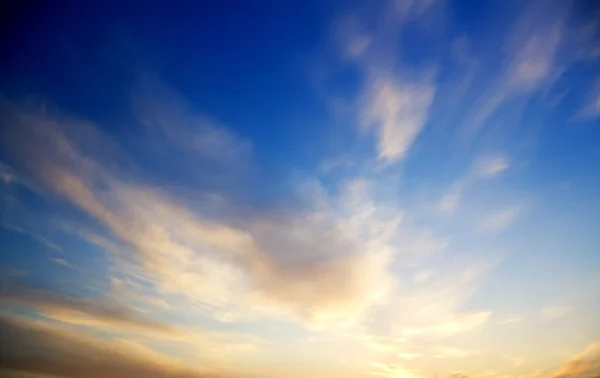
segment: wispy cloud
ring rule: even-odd
[[[600,371],[600,343],[595,342],[589,345],[585,350],[580,353],[575,355],[558,370],[551,378],[589,378],[596,377]]]
[[[3,292],[0,297],[0,302],[14,306],[34,308],[45,316],[68,323],[92,326],[101,328],[133,332],[166,333],[176,333],[175,328],[152,320],[145,319],[143,315],[128,307],[108,299],[91,299],[61,296],[50,292],[22,288],[8,292]]]
[[[427,377],[428,375],[421,371],[413,369],[409,369],[404,367],[400,364],[376,363],[372,363],[371,365],[375,370],[369,372],[369,375],[388,377],[400,376],[404,377],[415,378]]]
[[[248,356],[266,343],[263,339],[244,332],[232,332],[212,330],[197,326],[176,325],[153,319],[150,313],[136,307],[135,302],[128,298],[108,296],[100,298],[88,298],[67,296],[45,291],[11,285],[13,289],[0,295],[0,303],[9,309],[8,313],[21,309],[34,309],[42,318],[35,323],[45,327],[59,327],[67,332],[81,333],[85,335],[89,332],[99,332],[105,335],[108,340],[119,341],[126,339],[141,343],[169,345],[174,350],[181,350],[201,354],[206,360],[218,364],[242,354]],[[16,321],[30,323],[31,318],[16,318]],[[155,306],[160,309],[165,316],[164,307]]]
[[[443,274],[437,275],[433,273],[430,279],[420,284],[418,288],[408,291],[399,290],[392,303],[375,316],[371,325],[374,328],[367,328],[367,334],[380,336],[376,338],[368,337],[367,345],[374,350],[404,351],[407,345],[429,345],[429,349],[413,351],[425,355],[432,355],[439,344],[450,338],[474,333],[483,329],[490,318],[491,313],[487,311],[467,312],[461,311],[462,306],[477,289],[478,283],[490,268],[489,263],[469,263],[455,261],[446,264],[447,269]],[[454,263],[462,268],[453,267]]]
[[[115,377],[125,377],[133,375],[154,378],[197,378],[214,376],[217,374],[198,367],[188,366],[152,351],[140,344],[126,340],[102,340],[56,328],[46,324],[9,317],[3,314],[0,318],[1,340],[0,347],[2,352],[1,367],[71,378],[83,376],[94,378]]]
[[[454,348],[445,347],[438,349],[438,358],[463,358],[470,357],[481,354],[483,352],[478,350],[473,350]]]
[[[462,306],[478,287],[477,283],[490,267],[486,262],[474,263],[469,259],[452,261],[440,272],[421,262],[425,257],[444,251],[449,241],[404,223],[405,213],[391,203],[377,198],[378,182],[356,176],[336,188],[325,188],[317,179],[302,179],[297,191],[303,205],[302,210],[270,211],[250,211],[224,197],[216,204],[197,196],[189,198],[177,192],[158,190],[134,175],[127,175],[107,156],[97,157],[85,150],[61,125],[61,118],[51,119],[30,113],[14,105],[11,116],[20,122],[19,134],[11,136],[14,148],[21,151],[24,166],[45,186],[85,212],[104,226],[116,243],[76,228],[68,231],[110,252],[119,274],[112,279],[140,280],[163,298],[175,298],[186,311],[222,322],[278,320],[295,321],[310,329],[331,332],[347,330],[358,335],[378,334],[380,328],[390,331],[386,338],[370,344],[379,348],[377,353],[402,352],[398,340],[442,340],[482,330],[490,318],[490,310],[463,311]],[[109,311],[86,300],[42,300],[26,303],[48,318],[64,323],[126,335],[133,330],[138,334],[201,350],[211,347],[202,341],[206,334],[156,322],[132,308]],[[432,271],[430,279],[418,281],[416,289],[403,288],[391,268],[410,260],[408,278],[417,272]],[[229,341],[223,344],[218,336],[216,345],[240,345]],[[103,151],[100,139],[93,151]],[[156,307],[168,311],[172,307]],[[127,292],[123,298],[133,298]]]
[[[482,178],[487,178],[495,176],[499,174],[508,169],[510,164],[507,158],[502,156],[495,156],[491,157],[485,157],[480,159],[475,163],[474,170],[475,175]]]
[[[436,1],[419,2],[405,1],[398,1],[387,4],[380,4],[375,7],[376,26],[369,23],[363,18],[358,16],[349,16],[341,20],[338,35],[345,55],[351,58],[351,62],[355,64],[361,75],[364,84],[358,95],[358,122],[364,130],[373,129],[376,136],[378,159],[390,164],[404,158],[419,135],[427,124],[430,109],[434,101],[436,91],[435,76],[430,68],[417,72],[405,72],[401,69],[392,69],[388,63],[394,61],[403,64],[398,58],[402,55],[389,48],[389,44],[396,40],[404,24],[421,16],[434,6]]]
[[[489,312],[479,312],[474,313],[455,315],[439,324],[437,324],[423,328],[404,328],[401,333],[408,337],[426,335],[432,335],[442,337],[447,337],[452,336],[477,329],[484,325],[488,320],[491,313]]]
[[[57,264],[74,270],[80,271],[82,270],[78,267],[71,264],[70,262],[63,258],[55,257],[50,257],[49,260]]]
[[[574,309],[570,307],[564,306],[552,305],[543,308],[540,312],[541,316],[545,319],[549,321],[557,320],[561,318],[566,316],[574,311]]]
[[[576,113],[575,118],[578,119],[594,119],[600,117],[600,80],[597,80],[594,84],[590,89],[586,96],[585,102],[581,109]]]
[[[457,210],[459,206],[461,200],[462,192],[462,187],[461,185],[455,186],[442,197],[439,204],[439,208],[442,212],[451,213]]]
[[[500,324],[512,324],[519,323],[523,321],[523,318],[519,316],[512,316],[514,317],[509,317],[504,319],[500,321]]]
[[[454,182],[441,199],[439,204],[439,208],[442,212],[451,213],[457,210],[460,204],[462,198],[466,192],[482,180],[490,179],[500,174],[508,169],[510,165],[509,159],[500,155],[491,155],[487,156],[482,156],[476,159],[466,173],[460,178]]]
[[[472,373],[462,373],[456,372],[451,374],[441,375],[451,378],[482,378],[487,377],[491,378],[495,377],[542,378],[595,378],[600,370],[600,343],[591,343],[581,352],[576,354],[563,364],[560,368],[553,372],[550,370],[536,370],[519,374],[504,374],[493,371],[484,371]],[[400,374],[404,377],[427,378],[440,377],[440,374],[430,370],[418,370],[409,368],[403,363],[382,363],[378,362],[370,365],[375,369],[368,374],[372,375],[386,377],[396,376]],[[463,350],[448,348],[442,348],[449,352],[449,356],[460,358],[480,354],[476,352],[473,354]],[[510,360],[514,366],[522,366],[523,359],[508,355],[505,358]]]
[[[517,96],[529,95],[555,79],[561,69],[555,62],[563,38],[565,23],[565,8],[570,5],[565,2],[554,2],[550,5],[540,2],[532,2],[524,11],[505,42],[505,66],[495,85],[491,85],[487,90],[478,106],[475,106],[465,125],[465,133],[471,136],[475,134],[484,126],[486,122],[506,101]]]
[[[505,359],[510,362],[513,366],[518,367],[523,365],[524,361],[525,360],[521,357],[516,356],[509,354],[508,354],[504,356]]]
[[[145,142],[148,148],[153,149],[156,154],[168,153],[170,147],[174,147],[186,158],[196,158],[200,161],[208,159],[213,164],[245,164],[251,156],[253,147],[251,142],[230,131],[227,127],[220,125],[205,114],[193,110],[190,104],[156,77],[152,75],[145,75],[139,81],[138,87],[133,96],[133,103],[134,111],[140,121],[145,127],[149,138]]]
[[[388,242],[401,219],[387,209],[374,211],[375,204],[367,192],[351,190],[335,200],[316,191],[308,196],[313,210],[294,216],[254,218],[236,226],[208,219],[183,207],[168,195],[119,178],[120,173],[112,171],[98,161],[82,154],[78,146],[61,131],[60,123],[17,111],[14,118],[21,121],[21,137],[28,142],[22,147],[28,151],[35,147],[36,154],[27,154],[27,162],[36,176],[52,189],[103,223],[115,236],[135,250],[147,277],[165,293],[182,294],[193,301],[200,301],[216,308],[230,308],[243,315],[246,305],[270,313],[288,313],[312,324],[333,321],[355,321],[365,309],[383,298],[394,285],[394,279],[387,270],[395,250]],[[45,135],[44,144],[38,144],[35,135]],[[288,260],[302,256],[304,261]],[[94,186],[100,183],[104,190]]]
[[[405,352],[401,352],[397,354],[398,357],[405,360],[412,360],[421,356],[419,353],[411,353]]]
[[[535,29],[529,32],[525,32],[517,29],[515,36],[514,54],[508,68],[507,75],[509,79],[509,85],[516,90],[531,90],[536,88],[546,79],[551,76],[555,56],[562,38],[563,29],[562,20],[552,20],[546,25],[538,25]],[[521,22],[531,22],[525,18]],[[520,27],[525,26],[521,23]]]
[[[49,249],[58,252],[62,252],[63,248],[57,244],[45,237],[35,232],[30,231],[17,226],[6,224],[1,224],[1,228],[2,227],[8,230],[20,233],[28,236],[32,238]]]
[[[50,260],[60,265],[62,265],[66,267],[72,267],[70,263],[66,260],[62,258],[52,257],[54,258],[50,258]]]
[[[523,206],[519,205],[514,205],[505,208],[489,215],[482,222],[479,226],[479,229],[484,232],[498,232],[503,230],[509,227],[512,223],[516,221],[518,217],[523,211]]]
[[[8,184],[16,180],[16,174],[13,169],[12,170],[9,166],[5,164],[0,162],[0,178],[3,183]]]
[[[376,127],[378,135],[378,150],[379,158],[388,161],[393,161],[403,158],[406,154],[426,123],[429,110],[433,102],[435,92],[435,88],[429,79],[422,82],[407,82],[399,81],[393,78],[376,78],[368,91],[363,110],[364,123],[366,127]]]

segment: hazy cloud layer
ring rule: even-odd
[[[21,288],[16,290],[4,291],[0,294],[0,304],[35,309],[46,317],[70,323],[117,330],[125,332],[140,332],[172,334],[178,333],[175,328],[162,323],[146,319],[140,313],[109,299],[97,299],[79,298],[63,296],[47,291]]]
[[[250,306],[266,312],[287,313],[315,324],[330,321],[354,321],[366,307],[382,299],[392,289],[394,280],[387,270],[396,249],[388,244],[402,218],[392,212],[378,210],[365,185],[352,185],[335,201],[316,184],[303,194],[310,202],[309,209],[300,213],[262,218],[251,218],[239,225],[208,219],[179,203],[169,195],[134,181],[102,162],[107,156],[96,157],[83,150],[68,133],[77,126],[66,126],[58,119],[49,118],[9,105],[3,114],[18,126],[18,132],[6,137],[19,154],[26,154],[27,159],[23,161],[34,175],[52,190],[100,221],[117,237],[136,251],[136,257],[151,281],[161,292],[183,294],[193,301],[200,301],[212,306],[242,308]],[[101,146],[95,146],[94,151],[104,150]]]
[[[230,376],[197,367],[193,367],[168,358],[145,347],[141,344],[125,339],[108,341],[39,322],[2,315],[0,319],[0,346],[3,357],[0,361],[0,367],[44,374],[51,374],[67,378],[84,376],[95,378],[136,376],[189,378]],[[598,343],[588,345],[586,349],[572,357],[555,372],[533,372],[519,377],[562,378],[596,378],[600,370],[600,351]],[[372,363],[372,375],[389,376],[389,373],[405,374],[411,377],[432,377],[440,375],[429,371],[406,368],[399,364]],[[471,356],[475,356],[481,352],[447,348],[438,348],[438,358],[462,359]],[[493,372],[487,372],[478,374],[460,374],[465,377],[495,377],[508,376]],[[421,357],[415,353],[403,353],[398,356],[405,360],[411,360]],[[449,376],[456,377],[457,373]]]
[[[55,375],[67,378],[78,378],[82,376],[94,378],[140,376],[162,378],[185,378],[218,377],[218,374],[206,372],[198,368],[189,367],[151,351],[136,343],[124,340],[103,341],[62,329],[56,329],[49,325],[8,317],[4,315],[0,318],[0,345],[2,357],[0,364],[5,368]]]

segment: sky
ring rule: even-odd
[[[16,377],[95,378],[251,378],[256,377],[343,378],[596,378],[600,376],[600,5],[593,1],[552,0],[240,1],[92,1],[4,2],[0,14],[0,322],[0,368]]]

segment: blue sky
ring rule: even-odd
[[[7,6],[2,25],[0,75],[0,225],[2,289],[0,305],[3,345],[12,345],[2,367],[61,377],[136,375],[152,377],[365,377],[594,377],[600,367],[600,235],[598,230],[600,207],[600,8],[592,1],[461,1],[427,0],[312,2],[266,1],[147,3],[68,2]]]

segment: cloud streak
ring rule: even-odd
[[[435,91],[434,85],[429,81],[410,83],[382,77],[376,79],[371,83],[363,113],[365,127],[376,127],[378,135],[378,158],[391,162],[404,158],[410,148],[426,124],[429,110],[433,102]]]
[[[600,373],[600,343],[592,343],[582,352],[574,356],[559,369],[551,378],[592,378],[597,377]]]
[[[318,185],[307,193],[311,210],[296,215],[250,218],[240,214],[244,222],[235,226],[223,221],[212,220],[186,208],[169,196],[125,178],[123,174],[82,151],[60,121],[25,112],[17,107],[5,112],[19,128],[19,134],[8,136],[29,167],[31,173],[51,189],[101,222],[118,238],[136,251],[135,257],[151,282],[164,294],[184,294],[191,302],[198,301],[223,311],[244,313],[244,308],[262,309],[257,314],[288,314],[314,325],[330,322],[355,322],[364,310],[382,299],[394,286],[394,280],[387,269],[396,250],[388,243],[401,219],[389,212],[373,211],[375,205],[367,191],[348,190],[338,201],[321,194]],[[94,151],[101,151],[103,147],[95,146]],[[298,257],[302,261],[289,261]]]
[[[481,231],[486,232],[499,232],[509,227],[516,220],[523,210],[522,206],[518,205],[513,205],[497,211],[489,215],[479,226]]]
[[[558,306],[552,305],[554,306],[548,306],[543,308],[540,312],[541,316],[548,321],[554,321],[566,316],[574,311],[574,309],[566,306]]]
[[[594,84],[590,89],[586,96],[585,102],[583,106],[577,113],[574,118],[586,120],[594,119],[600,117],[600,80],[596,80]]]
[[[416,2],[399,1],[374,7],[374,23],[369,23],[366,19],[359,16],[347,16],[341,20],[337,38],[345,55],[360,73],[363,84],[358,96],[357,122],[363,130],[372,130],[375,135],[378,160],[390,164],[404,159],[428,122],[429,114],[436,95],[435,76],[431,70],[421,70],[414,72],[405,67],[399,58],[402,54],[388,48],[390,44],[398,43],[398,37],[404,24],[416,19],[435,6],[436,1]],[[397,63],[399,67],[392,68],[392,62]]]
[[[83,376],[94,378],[142,376],[152,378],[203,378],[220,376],[200,368],[188,366],[158,354],[134,342],[122,340],[104,341],[53,327],[49,325],[27,321],[2,315],[0,319],[0,349],[3,357],[0,362],[2,368],[54,375],[66,378],[77,378]]]
[[[168,325],[147,319],[135,311],[116,302],[105,299],[90,299],[61,296],[50,292],[22,288],[6,292],[2,292],[0,296],[0,303],[17,307],[34,308],[46,317],[69,323],[128,332],[135,332],[165,334],[176,334],[178,330]]]
[[[496,84],[489,87],[484,94],[480,103],[475,106],[468,117],[463,130],[465,134],[472,137],[482,129],[489,118],[504,104],[511,99],[530,95],[544,85],[556,79],[560,69],[556,61],[556,56],[564,37],[566,7],[570,5],[566,2],[558,2],[554,1],[549,4],[542,2],[533,2],[525,9],[505,42],[504,52],[505,66]]]
[[[449,213],[456,212],[465,193],[481,181],[491,179],[509,169],[510,163],[506,157],[499,155],[494,156],[484,156],[476,159],[468,171],[464,175],[454,183],[442,198],[439,204],[439,208],[442,212]]]
[[[62,252],[63,248],[57,244],[45,237],[37,233],[12,225],[2,224],[1,226],[6,229],[26,235],[32,238],[50,250],[58,252]]]

